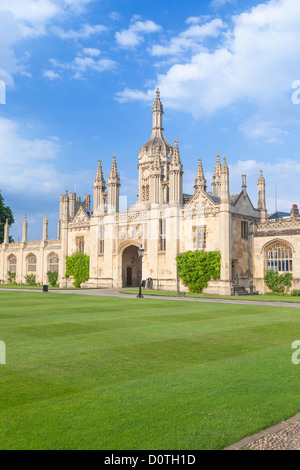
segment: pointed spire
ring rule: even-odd
[[[174,150],[172,155],[171,164],[180,165],[181,163],[180,153],[178,144],[178,140],[176,137],[175,141]]]
[[[98,166],[95,181],[94,179],[94,183],[102,183],[104,180],[104,176],[102,166],[102,162],[101,157],[98,162]]]
[[[217,160],[215,168],[215,176],[220,176],[221,174],[221,168],[220,155],[218,152],[217,159]]]
[[[113,179],[119,179],[119,175],[117,167],[116,158],[115,154],[114,153],[113,160],[113,161],[110,174],[110,178]]]
[[[156,98],[153,105],[153,111],[158,111],[158,110],[162,111],[163,110],[163,106],[161,101],[160,98],[160,92],[159,88],[157,88],[156,93]]]
[[[23,225],[23,231],[22,238],[22,242],[27,242],[27,238],[28,226],[27,217],[25,214]]]
[[[265,184],[265,179],[263,175],[263,171],[261,168],[260,172],[260,176],[258,180],[258,183],[262,183]]]
[[[106,201],[106,183],[103,172],[102,165],[102,160],[100,159],[99,158],[97,171],[95,181],[94,179],[93,208],[94,214],[97,215],[104,213]],[[90,200],[89,202],[85,200],[85,204],[90,204]]]
[[[263,222],[265,221],[267,216],[266,201],[266,189],[265,179],[263,175],[263,171],[261,169],[260,171],[260,175],[258,179],[257,186],[258,184],[258,208],[261,212],[261,221]]]
[[[218,152],[217,159],[217,160],[214,173],[212,180],[212,193],[215,195],[220,196],[221,176],[221,172],[222,168],[220,160],[220,155]]]
[[[220,191],[221,201],[226,202],[230,201],[229,200],[230,195],[229,190],[229,168],[227,164],[227,160],[225,156],[224,159],[223,165],[221,169],[221,182]]]
[[[46,213],[43,221],[43,235],[42,239],[44,240],[48,240],[48,222],[47,215]]]
[[[6,221],[4,229],[4,238],[3,242],[4,244],[8,244],[9,242],[9,226],[8,219],[6,219]]]
[[[157,88],[156,93],[156,98],[154,102],[152,110],[153,118],[153,123],[152,130],[163,130],[163,105],[160,99],[160,92],[159,88]]]
[[[195,191],[197,191],[200,189],[206,192],[207,186],[205,177],[202,164],[202,160],[203,159],[199,158],[198,168],[194,185]]]
[[[221,173],[229,172],[229,169],[227,163],[227,159],[224,155],[223,164],[223,165],[221,169]]]
[[[116,158],[115,154],[113,157],[112,169],[111,167],[110,177],[108,179],[108,213],[111,214],[117,212],[119,212],[119,189],[121,185],[120,183],[120,179],[117,167]]]

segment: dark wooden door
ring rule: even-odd
[[[127,287],[132,287],[132,269],[131,267],[127,267]]]

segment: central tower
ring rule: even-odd
[[[173,156],[175,156],[178,167],[179,175],[179,180],[182,179],[182,167],[180,157],[178,162],[179,151],[177,141],[175,145],[177,151],[174,151],[174,147],[167,141],[164,135],[163,120],[163,113],[164,115],[163,105],[160,99],[160,92],[158,88],[156,94],[156,98],[153,105],[152,112],[152,134],[150,138],[139,151],[139,160],[138,164],[139,176],[139,203],[144,204],[161,204],[170,202],[170,166],[172,166]],[[182,199],[182,182],[178,181],[178,191],[174,187],[173,180],[171,183],[172,198],[172,202],[176,202],[181,203]],[[174,194],[178,194],[177,201],[174,201]]]

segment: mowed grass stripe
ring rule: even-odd
[[[6,341],[8,350],[8,365],[0,367],[0,448],[166,449],[191,449],[220,448],[262,428],[270,425],[299,411],[300,369],[291,362],[291,343],[300,337],[298,309],[216,304],[125,300],[112,298],[14,293],[0,292],[0,339]]]

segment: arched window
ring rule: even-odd
[[[28,273],[35,273],[36,271],[37,260],[35,256],[31,254],[27,257],[27,269]]]
[[[276,271],[280,273],[291,272],[293,271],[293,253],[292,249],[290,245],[284,242],[277,241],[268,245],[265,250],[265,254],[266,270]]]
[[[59,259],[57,255],[56,254],[52,254],[51,256],[50,254],[48,265],[48,271],[53,272],[58,272],[59,270]]]
[[[9,272],[16,273],[17,261],[16,257],[14,255],[10,255],[8,259],[8,270]]]

